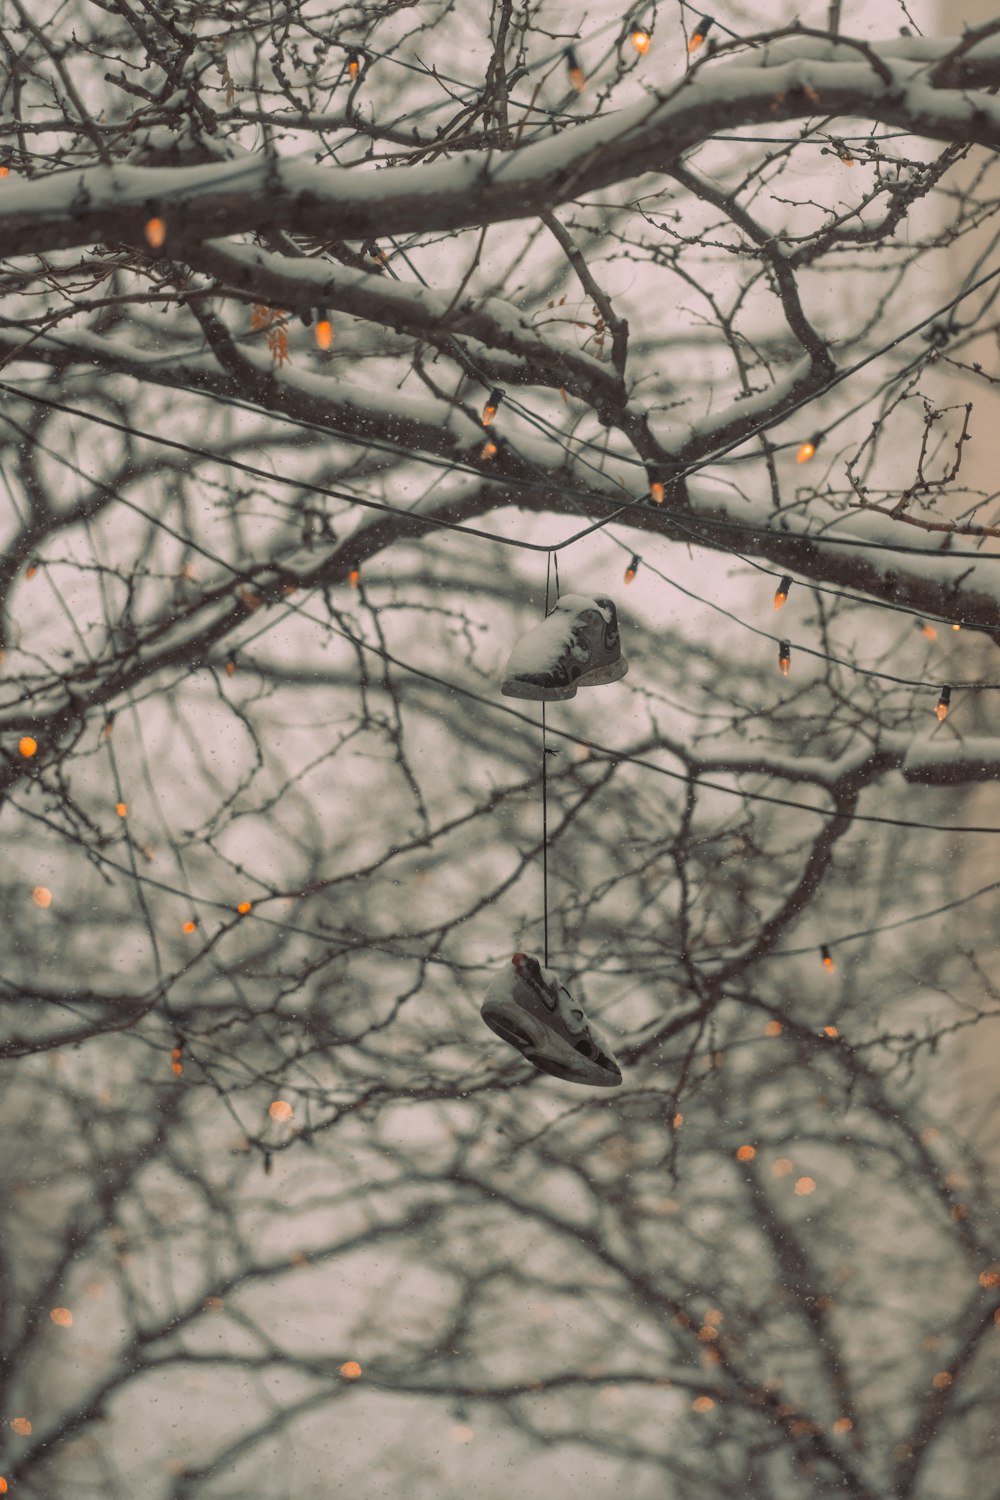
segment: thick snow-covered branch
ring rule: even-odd
[[[167,222],[166,254],[207,238],[282,230],[312,237],[364,240],[383,235],[458,229],[534,216],[558,204],[651,173],[668,173],[688,151],[719,132],[810,117],[859,117],[930,139],[1000,145],[1000,44],[995,37],[981,42],[956,65],[966,85],[954,85],[946,62],[960,44],[954,38],[916,49],[906,39],[870,44],[882,66],[875,67],[854,47],[815,37],[778,40],[733,58],[708,59],[677,83],[636,104],[510,152],[462,152],[434,163],[374,170],[333,168],[261,155],[182,168],[114,165],[58,172],[35,182],[5,184],[0,206],[0,257],[35,254],[97,241],[142,244],[143,225],[154,212]]]

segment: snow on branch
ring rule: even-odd
[[[38,181],[6,184],[0,206],[0,257],[34,254],[96,241],[141,243],[143,226],[154,212],[166,223],[168,248],[241,233],[280,231],[339,239],[369,239],[382,235],[457,229],[532,216],[577,197],[651,173],[668,173],[687,151],[723,131],[823,115],[831,118],[860,117],[931,139],[1000,148],[1000,70],[1000,44],[995,36],[977,44],[955,68],[975,86],[955,86],[947,64],[962,44],[952,39],[914,49],[909,38],[858,48],[820,37],[785,38],[733,58],[708,59],[679,82],[645,100],[510,152],[465,151],[432,163],[372,170],[336,168],[262,155],[179,168],[111,164],[54,173]]]

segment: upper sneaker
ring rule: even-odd
[[[511,653],[501,683],[501,690],[504,695],[534,700],[557,701],[573,698],[578,686],[599,685],[616,681],[626,674],[628,665],[621,653],[616,606],[609,597],[564,594],[546,618],[518,642]]]
[[[600,1087],[616,1087],[622,1083],[622,1072],[606,1043],[588,1023],[582,1011],[554,971],[542,967],[535,957],[515,952],[511,967],[498,973],[490,983],[480,1012],[485,1023],[537,1068],[560,1079]]]

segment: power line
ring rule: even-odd
[[[837,664],[859,674],[909,687],[929,689],[942,686],[938,683],[904,678],[872,668],[867,668],[814,648],[796,643],[795,651]],[[210,561],[232,573],[243,581],[254,582],[254,575],[246,570],[235,569],[215,554],[177,532],[174,528],[151,517],[119,493],[115,492],[115,499],[142,515],[144,519],[160,526],[175,538],[191,546]],[[710,607],[752,633],[776,643],[780,638],[751,624],[723,607],[696,594],[666,575],[653,565],[643,563],[662,581],[701,604]],[[73,468],[63,456],[55,453],[12,419],[0,414],[24,438],[49,453],[52,458]],[[965,691],[993,690],[1000,689],[1000,684],[985,683],[974,681],[951,681],[950,686]],[[777,576],[772,571],[730,548],[725,548],[743,563],[771,576]],[[558,550],[544,545],[510,540],[506,544],[546,552],[550,557]],[[817,591],[861,603],[868,602],[838,591],[816,585]],[[413,515],[370,501],[358,501],[357,503],[387,511],[396,516]],[[479,537],[491,535],[474,528],[460,527],[458,523],[443,523],[450,529],[468,530],[469,534]],[[185,451],[191,451],[189,447],[172,439],[162,439],[154,435],[154,440]],[[225,460],[261,476],[264,472],[243,464],[237,460]],[[76,409],[63,406],[40,397],[29,396],[29,399],[36,399],[75,413]],[[124,425],[107,418],[93,417],[98,421],[121,429]],[[626,550],[625,544],[613,537],[616,546]],[[212,459],[207,450],[198,450],[205,457]],[[685,529],[682,524],[674,518],[676,524]],[[324,489],[323,493],[337,494]],[[11,389],[1,384],[0,389]],[[295,483],[290,480],[281,480],[286,483]],[[899,610],[898,606],[887,606]],[[135,433],[135,429],[125,429]]]
[[[649,515],[653,508],[648,498],[616,500],[558,482],[559,493],[589,504],[614,505],[614,512],[557,543],[533,543],[359,497],[351,492],[271,473],[236,459],[154,433],[0,381],[0,390],[24,399],[205,460],[223,468],[233,468],[259,478],[390,515],[399,521],[461,533],[525,550],[547,553],[563,550],[634,509]],[[786,543],[820,547],[840,545],[857,549],[901,553],[933,560],[987,560],[1000,558],[1000,553],[950,551],[937,553],[929,549],[818,534],[780,531],[722,518],[685,512],[683,521],[676,510],[664,513],[664,523],[686,529],[699,546],[708,544],[689,527],[739,531],[751,538],[774,538]],[[413,453],[381,440],[356,437],[339,431],[333,424],[322,425],[273,413],[248,401],[208,392],[186,392],[326,435],[332,434],[349,445],[392,454],[470,476],[492,486],[547,493],[557,487],[555,479],[542,484],[527,478],[511,478],[498,473],[494,475],[452,459],[438,459]],[[928,616],[916,610],[884,600],[842,594],[843,598],[923,618]],[[712,461],[706,459],[694,467],[703,467]]]

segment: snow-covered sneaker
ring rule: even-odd
[[[609,597],[564,594],[546,618],[518,642],[511,653],[501,683],[503,695],[534,700],[559,701],[574,697],[578,686],[593,686],[617,681],[627,673],[628,665],[621,653],[616,606]]]
[[[560,1079],[600,1087],[616,1087],[622,1083],[622,1071],[603,1038],[588,1023],[583,1012],[553,971],[542,967],[537,958],[517,952],[512,957],[512,967],[497,974],[489,985],[480,1013],[487,1026],[516,1049],[537,1068]]]

